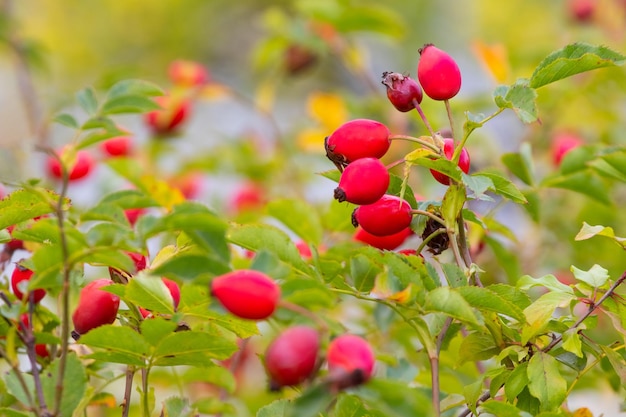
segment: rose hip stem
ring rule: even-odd
[[[432,137],[434,137],[435,133],[424,113],[419,103],[416,99],[413,99],[413,103],[423,122]]]

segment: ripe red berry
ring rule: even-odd
[[[356,241],[361,242],[382,250],[394,250],[404,243],[407,238],[413,234],[412,230],[409,227],[397,233],[386,236],[376,236],[369,233],[359,226],[352,237]]]
[[[18,239],[12,238],[11,240],[5,243],[4,251],[5,251],[11,254],[15,251],[18,250],[24,249],[24,243],[23,241]],[[12,226],[7,227],[7,229],[11,235],[15,227],[15,225],[10,225]]]
[[[597,5],[597,0],[568,0],[567,5],[568,11],[570,16],[576,21],[580,23],[588,23],[592,21],[596,12]]]
[[[171,62],[168,68],[168,75],[170,79],[174,84],[185,87],[191,87],[205,85],[209,80],[209,73],[205,67],[198,63],[193,61],[179,59]]]
[[[73,337],[77,340],[82,335],[97,327],[108,324],[112,324],[116,318],[119,306],[120,300],[118,296],[106,291],[100,288],[113,284],[113,280],[103,278],[94,280],[88,284],[81,290],[77,306],[72,316],[74,328]]]
[[[386,168],[380,160],[375,158],[361,158],[349,164],[342,172],[338,186],[334,191],[334,198],[340,202],[347,201],[351,203],[360,205],[373,203],[380,199],[386,192],[390,181],[390,177]]]
[[[375,362],[374,352],[368,342],[359,336],[349,334],[345,334],[333,339],[328,346],[327,355],[327,362],[330,375],[335,377],[341,388],[358,385],[367,381],[372,375]]]
[[[262,185],[255,182],[249,182],[244,184],[236,190],[229,203],[229,211],[234,214],[259,210],[267,203],[266,192]]]
[[[581,138],[577,135],[573,133],[565,132],[559,132],[554,135],[552,141],[551,147],[551,151],[552,161],[554,165],[558,167],[561,163],[566,154],[570,151],[584,144]]]
[[[284,386],[293,386],[299,384],[311,376],[311,374],[315,371],[320,343],[318,332],[312,328],[305,326],[295,326],[287,329],[277,336],[268,347],[265,356],[265,366],[270,379],[270,386],[274,391]]]
[[[112,278],[117,274],[123,272],[127,275],[133,275],[140,271],[145,269],[147,266],[147,258],[143,254],[134,252],[126,252],[127,256],[134,262],[135,268],[131,271],[123,271],[116,269],[118,268],[109,267],[109,273]]]
[[[177,282],[167,278],[163,277],[162,280],[165,285],[168,289],[172,297],[174,309],[175,311],[178,306],[180,301],[181,292],[180,294],[180,288]],[[146,318],[152,314],[150,311],[140,307],[140,311],[143,317]]]
[[[210,285],[211,294],[231,313],[241,318],[256,320],[261,320],[271,316],[277,306],[280,296],[280,287],[269,277],[262,272],[251,270],[237,270],[217,277],[213,279]]]
[[[352,217],[352,222],[355,227],[360,226],[369,233],[378,236],[387,236],[397,233],[410,226],[412,218],[412,209],[409,203],[404,200],[392,195],[385,195],[373,204],[359,206],[354,211]]]
[[[458,65],[450,55],[431,44],[426,44],[419,50],[420,58],[417,69],[418,79],[423,89],[424,93],[434,100],[448,100],[452,98],[459,92],[461,85],[461,74]]]
[[[458,163],[459,168],[466,174],[469,172],[470,162],[470,158],[469,154],[464,147],[461,152],[460,157]],[[454,143],[453,139],[445,138],[444,141],[444,156],[449,160],[451,160],[454,153]],[[446,175],[432,169],[430,171],[433,177],[439,182],[444,185],[450,185],[450,178]]]
[[[187,118],[190,111],[190,103],[184,99],[177,99],[170,96],[158,96],[153,99],[163,108],[151,111],[145,114],[145,121],[152,132],[161,135],[165,135],[173,133]]]
[[[91,155],[87,151],[79,150],[76,154],[76,158],[72,167],[68,167],[68,181],[74,181],[86,177],[92,170],[95,163]],[[62,179],[62,169],[60,161],[56,158],[51,156],[47,160],[47,166],[49,174],[54,178],[58,179]]]
[[[132,137],[128,136],[118,136],[106,140],[101,143],[100,147],[102,151],[108,155],[113,157],[122,156],[127,156],[131,154],[132,150]]]
[[[364,119],[355,119],[345,123],[338,128],[329,136],[325,139],[325,146],[327,157],[336,164],[343,166],[359,159],[364,158],[381,158],[388,150],[390,146],[390,133],[388,128],[383,124],[374,120]]]
[[[28,302],[30,296],[26,291],[28,284],[34,273],[30,270],[18,264],[16,264],[11,277],[11,287],[16,297],[21,300]],[[46,294],[45,289],[35,289],[33,292],[33,301],[36,303],[40,302]],[[25,294],[27,294],[25,299]]]
[[[128,209],[124,210],[125,217],[126,217],[131,226],[135,226],[134,225],[140,216],[144,214],[147,210],[144,208],[130,208],[132,209]]]
[[[401,112],[407,112],[416,108],[416,103],[420,104],[423,98],[423,93],[419,84],[411,78],[402,74],[393,72],[384,72],[382,82],[386,87],[387,96],[392,105]]]
[[[35,344],[35,351],[36,355],[42,358],[46,358],[50,357],[50,353],[47,348],[47,344]],[[20,331],[24,331],[24,328],[30,328],[33,330],[30,326],[30,322],[29,317],[27,313],[23,313],[20,317],[20,320],[24,327],[19,329]]]

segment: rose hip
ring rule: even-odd
[[[340,202],[346,201],[355,204],[372,204],[381,198],[387,190],[390,180],[389,174],[385,166],[377,158],[361,158],[349,164],[342,173],[338,186],[334,191],[334,197]]]
[[[464,147],[461,152],[460,157],[458,163],[459,168],[466,174],[469,172],[470,162],[470,158],[469,154]],[[452,159],[454,152],[454,143],[453,139],[449,138],[444,138],[444,155],[448,160]],[[446,175],[439,172],[435,170],[431,169],[430,171],[433,177],[439,182],[444,185],[450,185],[450,178]]]
[[[361,205],[355,209],[352,216],[352,220],[355,227],[360,226],[369,233],[378,236],[387,236],[397,233],[410,226],[412,218],[412,209],[408,202],[395,196],[389,195],[385,195],[374,203],[367,205]]]
[[[380,158],[385,155],[390,146],[390,133],[388,128],[383,124],[374,120],[364,119],[355,119],[345,123],[338,128],[329,136],[325,139],[325,147],[328,158],[336,164],[340,166],[344,166],[352,162],[362,158]]]
[[[367,341],[358,336],[350,334],[346,334],[333,339],[328,346],[327,357],[328,368],[330,374],[338,384],[340,388],[345,388],[361,384],[369,380],[373,372],[375,362],[375,358],[373,350]]]
[[[211,294],[231,313],[241,318],[255,320],[261,320],[271,316],[277,306],[280,296],[280,287],[268,276],[261,272],[253,270],[236,270],[222,275],[215,278],[211,281],[210,288]]]
[[[452,98],[459,92],[461,85],[461,74],[458,66],[454,59],[445,52],[431,44],[427,44],[419,49],[420,57],[417,69],[418,78],[424,93],[434,100],[448,100]]]
[[[411,78],[402,74],[393,72],[384,72],[383,77],[382,84],[386,86],[386,91],[388,99],[395,108],[401,112],[407,112],[415,109],[415,103],[420,104],[423,98],[423,93],[419,84]]]
[[[118,296],[100,288],[113,284],[113,280],[103,278],[94,280],[85,286],[80,292],[78,304],[72,316],[74,328],[72,335],[76,341],[82,335],[97,327],[108,324],[112,324],[116,318],[119,306],[120,300]]]
[[[386,236],[376,236],[369,233],[362,228],[358,226],[353,237],[354,240],[372,246],[381,250],[393,250],[397,248],[405,242],[407,238],[413,234],[412,230],[409,227],[397,233]]]
[[[18,264],[16,264],[11,277],[11,287],[16,297],[21,300],[28,302],[31,294],[21,290],[25,290],[34,273],[33,271]],[[47,293],[44,289],[35,289],[33,292],[33,299],[34,303],[39,303]]]
[[[87,176],[92,170],[95,163],[91,155],[87,151],[79,150],[76,154],[76,158],[74,164],[70,167],[68,167],[68,180],[73,181],[81,179]],[[61,163],[56,157],[49,156],[47,160],[47,168],[49,173],[53,178],[62,179],[62,168]]]
[[[318,353],[320,345],[319,336],[318,332],[314,329],[306,326],[295,326],[287,329],[277,336],[268,347],[265,356],[265,366],[270,379],[270,386],[274,391],[284,386],[292,386],[297,385],[309,378],[316,368]]]

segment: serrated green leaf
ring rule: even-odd
[[[582,343],[579,335],[577,329],[570,329],[563,333],[563,342],[562,346],[564,350],[572,353],[581,358],[583,357],[582,347]]]
[[[90,87],[84,89],[79,91],[76,95],[77,100],[80,106],[87,114],[91,116],[95,115],[98,110],[98,103],[94,89]]]
[[[466,362],[476,362],[490,359],[496,355],[500,350],[495,344],[493,337],[491,335],[474,332],[465,337],[462,342],[459,351],[459,364],[462,364]]]
[[[177,326],[175,322],[157,316],[152,318],[143,320],[141,324],[141,333],[147,342],[156,347],[163,339],[176,330]]]
[[[590,197],[594,200],[607,205],[611,205],[611,200],[608,188],[605,183],[592,172],[588,170],[578,172],[568,175],[559,175],[547,178],[543,181],[542,186],[546,187],[559,188],[577,192]]]
[[[153,274],[181,280],[193,280],[206,275],[214,276],[223,274],[230,271],[230,267],[226,262],[211,254],[202,254],[185,252],[181,252],[165,260],[152,269]]]
[[[584,282],[594,288],[598,288],[604,286],[610,278],[608,272],[608,270],[596,264],[594,264],[588,271],[584,271],[579,269],[572,265],[570,269],[574,275],[577,280]]]
[[[103,349],[103,351],[96,352],[88,356],[104,361],[138,366],[143,368],[147,364],[146,360],[150,350],[150,345],[140,334],[125,326],[104,325],[97,328],[93,329],[86,334],[81,336],[80,343],[84,344],[93,348]]]
[[[355,289],[359,292],[364,293],[369,293],[374,287],[377,275],[381,272],[381,268],[375,263],[370,260],[366,255],[359,254],[350,259],[350,274],[353,280]]]
[[[447,228],[451,230],[454,230],[459,215],[466,201],[466,193],[465,186],[461,184],[452,183],[448,188],[442,200],[441,213]]]
[[[470,305],[457,290],[449,287],[438,287],[427,294],[425,303],[423,307],[425,311],[432,312],[441,312],[455,319],[472,324],[476,325],[480,324]]]
[[[373,379],[359,389],[359,396],[367,407],[376,410],[382,415],[388,417],[397,417],[428,416],[432,415],[432,408],[430,399],[426,393],[411,386],[403,381],[384,379]]]
[[[257,412],[256,417],[284,417],[289,404],[289,400],[285,399],[279,399],[281,400],[276,400],[260,408]]]
[[[121,131],[95,131],[91,132],[82,138],[76,145],[76,149],[78,150],[87,148],[111,138],[117,137],[121,135]]]
[[[574,290],[569,286],[565,284],[558,280],[553,274],[548,274],[542,277],[534,278],[528,275],[525,275],[520,278],[517,283],[517,287],[520,289],[525,290],[535,286],[543,286],[551,291],[564,293],[574,295]]]
[[[9,194],[0,201],[0,230],[21,222],[51,213],[54,211],[60,196],[51,190],[41,189],[28,190],[24,189],[17,189]],[[66,200],[63,205],[66,210],[69,206],[69,200]]]
[[[535,90],[529,86],[528,80],[524,79],[518,79],[515,83],[510,86],[499,86],[494,92],[494,102],[501,108],[508,108],[513,110],[521,121],[525,123],[531,123],[537,120],[538,116],[538,111],[536,105],[537,94]]]
[[[323,231],[319,215],[313,207],[302,200],[294,199],[278,199],[270,202],[267,206],[268,214],[280,221],[298,236],[306,242],[318,245],[321,240]]]
[[[75,354],[68,354],[66,360],[65,368],[62,382],[63,386],[63,394],[59,411],[59,415],[70,416],[81,401],[86,391],[87,385],[87,375],[84,366]],[[55,399],[57,392],[57,383],[59,372],[60,360],[55,360],[41,375],[41,382],[42,388],[47,404],[54,404]]]
[[[190,383],[203,382],[212,384],[224,389],[227,392],[231,394],[235,392],[237,387],[237,382],[233,373],[233,372],[226,367],[219,365],[213,365],[215,366],[201,367],[194,367],[187,370],[183,376],[183,381]]]
[[[585,222],[584,221],[581,229],[578,233],[575,238],[576,241],[580,241],[589,239],[595,236],[603,236],[611,239],[621,247],[626,249],[626,238],[619,237],[615,236],[614,230],[610,227],[606,227],[601,225],[592,226]]]
[[[509,180],[500,174],[493,172],[483,172],[474,175],[479,176],[484,176],[488,178],[492,181],[493,185],[492,191],[510,200],[519,204],[523,204],[528,203],[526,199],[516,186]]]
[[[147,97],[139,95],[124,95],[108,98],[103,104],[101,110],[101,115],[108,115],[126,113],[144,113],[150,111],[162,109],[159,105],[151,99]]]
[[[531,146],[528,142],[524,142],[521,146],[519,152],[515,153],[507,153],[503,155],[501,159],[504,164],[513,174],[527,185],[532,186],[534,183],[534,169],[532,157]]]
[[[189,409],[185,414],[185,411],[189,405],[189,400],[185,398],[177,397],[168,397],[163,403],[163,410],[162,417],[178,417],[191,416],[191,412]]]
[[[485,194],[489,189],[494,189],[494,185],[492,181],[485,176],[475,175],[468,175],[464,173],[462,175],[462,181],[470,192],[468,196],[474,199],[484,201],[494,201],[491,197]]]
[[[334,408],[335,417],[369,417],[370,413],[365,408],[361,399],[354,395],[350,395],[343,393],[338,398]]]
[[[619,354],[614,350],[607,346],[600,345],[600,347],[619,378],[622,388],[626,388],[626,361],[623,356]]]
[[[528,413],[523,411],[511,404],[509,404],[499,401],[494,400],[490,400],[481,404],[479,410],[489,413],[495,416],[502,417],[532,417],[532,415]]]
[[[480,397],[483,391],[483,386],[484,382],[482,378],[470,384],[466,385],[463,389],[463,397],[469,409],[475,414],[477,414],[477,406]]]
[[[465,287],[458,288],[458,291],[471,306],[480,310],[490,311],[509,316],[520,322],[524,322],[525,318],[523,310],[514,303],[508,301],[493,291],[488,287],[465,286]]]
[[[77,129],[79,125],[78,124],[77,120],[71,115],[66,113],[56,115],[53,119],[53,122],[58,123],[67,127],[74,128],[72,129]]]
[[[508,402],[514,403],[517,397],[528,385],[528,362],[518,364],[515,368],[508,376],[505,383],[505,394]]]
[[[531,87],[538,88],[548,84],[571,76],[576,74],[601,68],[619,65],[623,65],[626,61],[626,57],[604,46],[599,46],[583,43],[574,43],[567,46],[550,54],[537,66],[532,75],[530,81]]]
[[[527,323],[522,330],[522,344],[526,343],[534,337],[541,334],[546,330],[548,323],[552,318],[554,312],[557,308],[567,306],[572,300],[576,299],[575,295],[563,292],[549,292],[540,297],[524,310],[524,314],[526,318]]]
[[[232,355],[237,349],[236,343],[216,335],[202,332],[185,331],[170,334],[164,338],[154,351],[154,365],[159,366],[172,366],[179,365],[202,366],[209,366],[214,364],[213,359],[226,359]]]
[[[167,287],[159,276],[150,275],[142,271],[131,279],[127,285],[124,298],[129,301],[150,311],[158,313],[170,314],[174,313],[172,296]]]
[[[555,410],[561,406],[566,397],[567,391],[567,383],[560,373],[556,359],[547,353],[540,352],[536,352],[531,358],[528,364],[527,373],[529,382],[528,388],[532,396],[536,398],[541,402],[541,411],[551,411]]]
[[[152,96],[159,96],[164,94],[164,92],[160,87],[153,83],[139,79],[126,79],[118,82],[111,87],[107,93],[107,98],[110,99],[129,95]]]

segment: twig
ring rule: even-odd
[[[133,379],[135,372],[136,371],[134,366],[128,366],[126,371],[125,384],[124,396],[123,403],[123,408],[122,417],[128,417],[130,409],[130,401],[132,393],[132,389]]]

